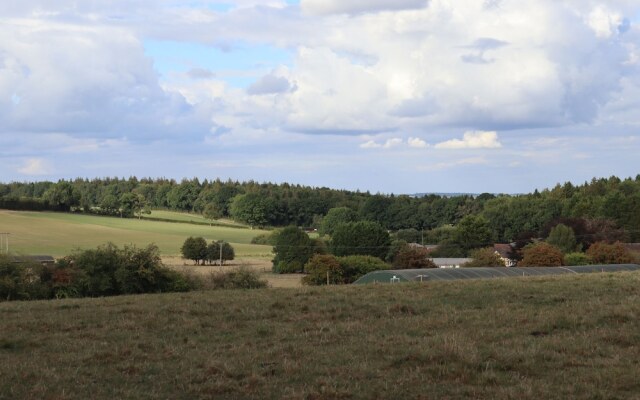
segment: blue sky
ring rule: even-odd
[[[152,0],[97,2],[27,0],[0,4],[0,160],[0,181],[56,180],[62,178],[118,176],[191,177],[285,182],[387,193],[445,192],[528,192],[568,181],[579,183],[601,176],[634,176],[639,174],[640,130],[640,6],[635,0],[544,0],[524,3],[513,0],[261,0],[196,1]]]

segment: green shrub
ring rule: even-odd
[[[179,273],[167,268],[162,264],[158,248],[154,244],[141,249],[134,246],[126,246],[123,250],[111,243],[93,249],[80,251],[67,257],[64,261],[80,271],[76,276],[75,286],[81,296],[105,296],[125,294],[183,291],[190,290],[188,279]]]
[[[7,300],[27,300],[44,299],[50,297],[50,290],[42,282],[40,278],[43,267],[36,263],[31,263],[27,261],[21,262],[16,262],[11,258],[7,256],[0,256],[0,301]]]
[[[564,256],[564,265],[570,266],[574,266],[589,265],[591,262],[590,258],[586,254],[579,252],[572,252],[574,253],[569,253]]]
[[[352,255],[350,256],[338,257],[337,259],[342,269],[344,283],[352,283],[368,273],[373,271],[390,269],[390,265],[381,260],[380,258],[371,256]]]
[[[242,268],[242,267],[233,271],[221,272],[215,272],[210,275],[208,288],[213,289],[255,289],[266,288],[268,285],[266,281],[260,279],[258,274],[254,271],[247,268]]]
[[[274,265],[272,269],[274,273],[281,274],[302,273],[304,269],[304,265],[299,261],[295,260],[289,262],[281,261]]]
[[[303,279],[303,284],[310,285],[326,285],[328,280],[330,284],[340,284],[344,283],[343,274],[343,270],[337,258],[332,255],[326,255],[316,254],[304,265],[304,271],[307,275]]]

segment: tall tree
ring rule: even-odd
[[[334,231],[330,244],[330,248],[333,254],[337,256],[360,255],[370,255],[384,260],[388,254],[391,243],[389,233],[379,223],[370,221],[362,221],[338,225]]]

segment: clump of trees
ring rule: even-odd
[[[215,265],[219,262],[221,266],[227,261],[234,260],[235,256],[235,252],[230,243],[222,241],[213,241],[207,245],[207,240],[202,237],[188,237],[181,247],[181,253],[184,258],[194,261],[195,265],[210,263],[210,265]]]
[[[59,260],[52,266],[44,266],[37,263],[14,259],[7,256],[0,256],[0,300],[30,300],[75,297],[92,297],[131,294],[188,291],[194,288],[191,281],[183,275],[164,266],[161,261],[158,249],[154,244],[143,248],[128,245],[121,249],[112,244],[106,244],[95,249],[79,250]]]

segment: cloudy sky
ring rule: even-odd
[[[528,192],[567,181],[581,183],[595,176],[636,176],[640,169],[640,0],[216,0],[95,0],[12,0],[0,2],[0,173],[0,181],[56,180],[60,178],[120,176],[189,177],[286,182],[388,193],[445,192]]]

